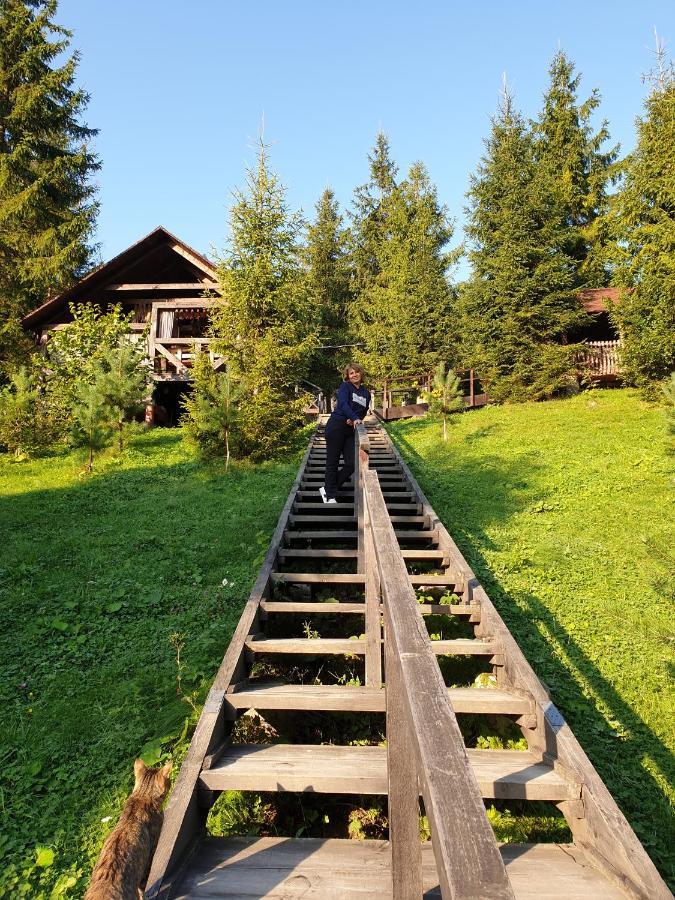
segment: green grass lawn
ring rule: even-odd
[[[237,467],[225,477],[221,467],[203,465],[183,446],[179,430],[139,434],[122,460],[104,459],[93,476],[82,475],[79,457],[66,454],[20,464],[0,455],[0,608],[2,619],[0,634],[0,896],[81,897],[94,860],[132,785],[132,759],[143,750],[149,762],[171,753],[179,764],[205,693],[240,614],[300,461]],[[663,412],[626,391],[594,392],[563,402],[485,409],[455,419],[445,446],[437,422],[417,421],[395,425],[391,431],[445,521],[661,871],[667,874],[673,837],[668,776],[672,774],[673,716],[668,693],[668,664],[672,665],[672,597],[666,591],[672,570],[672,514]]]
[[[81,459],[69,453],[19,464],[0,454],[0,668],[0,897],[81,897],[102,842],[114,824],[133,782],[132,761],[143,749],[150,762],[171,751],[179,761],[186,748],[186,737],[239,617],[296,472],[299,458],[276,464],[236,467],[225,476],[221,466],[200,464],[182,443],[180,430],[159,430],[135,436],[125,457],[103,459],[92,477],[81,473]]]
[[[389,430],[431,502],[476,573],[638,835],[663,874],[672,879],[675,838],[672,815],[675,731],[672,684],[674,662],[672,478],[664,411],[643,402],[631,390],[588,392],[569,400],[507,407],[490,407],[454,418],[447,444],[442,443],[440,424],[425,419],[398,423]]]

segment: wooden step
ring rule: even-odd
[[[178,900],[201,900],[219,898],[223,900],[251,900],[264,897],[276,900],[392,900],[391,853],[389,842],[378,840],[363,840],[269,837],[205,838],[190,862],[179,885],[171,895]],[[516,900],[625,900],[626,895],[608,882],[582,850],[574,845],[544,844],[537,845],[505,844],[500,849]],[[441,896],[432,843],[422,843],[422,875],[425,900],[435,900]]]
[[[366,644],[364,639],[324,638],[288,638],[280,639],[251,636],[246,639],[245,644],[246,648],[255,653],[263,653],[303,655],[364,655]]]
[[[200,782],[204,787],[215,790],[279,791],[382,795],[387,793],[387,747],[281,744],[277,745],[234,745],[227,748],[212,768],[201,773]],[[543,763],[530,751],[470,750],[466,751],[484,798],[543,800],[554,802],[580,798],[580,785],[565,779],[550,766]]]
[[[358,557],[358,551],[355,549],[334,549],[330,548],[318,549],[303,548],[299,549],[295,549],[281,548],[278,552],[279,558],[283,560],[295,558],[338,559],[353,559]]]
[[[454,639],[448,640],[431,641],[431,647],[436,655],[471,655],[492,656],[497,655],[500,651],[498,646],[492,642],[486,640],[470,639]]]
[[[438,530],[424,530],[426,529],[415,530],[395,528],[395,534],[399,540],[418,540],[422,539],[436,541],[438,540]]]
[[[324,602],[320,601],[308,602],[299,602],[288,600],[273,601],[263,600],[260,605],[262,611],[269,613],[282,613],[286,614],[297,613],[304,613],[312,615],[318,614],[323,615],[356,614],[365,615],[365,603],[335,602]]]
[[[423,574],[409,575],[410,582],[414,586],[425,586],[429,588],[451,586],[456,586],[461,584],[461,577],[456,574],[449,573],[444,575],[428,574]]]
[[[346,515],[348,516],[336,515],[328,512],[320,515],[298,515],[292,514],[287,518],[290,525],[300,525],[325,524],[330,525],[331,523],[340,524],[356,523],[356,519],[354,515]]]
[[[247,709],[254,708],[260,710],[280,709],[384,712],[386,688],[357,687],[353,686],[268,684],[254,687],[246,686],[241,690],[226,694],[227,703],[235,709]],[[522,715],[532,713],[532,704],[530,700],[502,690],[489,688],[448,688],[448,694],[455,712],[465,714]]]
[[[315,530],[288,530],[284,532],[284,540],[322,540],[337,541],[341,542],[357,540],[358,535],[356,530]]]
[[[403,524],[412,525],[416,524],[423,525],[428,525],[428,517],[423,515],[390,515],[389,518],[393,524]]]
[[[419,550],[402,550],[401,553],[404,559],[409,560],[425,561],[429,560],[434,561],[442,561],[445,557],[445,553],[440,550],[429,550],[421,549]]]
[[[275,572],[271,573],[272,580],[278,584],[291,583],[314,584],[346,584],[361,585],[365,584],[366,577],[365,574],[351,573],[288,573]]]
[[[338,501],[336,504],[324,504],[323,501],[315,502],[300,502],[296,501],[293,508],[299,512],[309,512],[315,510],[319,510],[331,513],[334,511],[345,511],[349,510],[353,511],[354,507],[354,502],[350,503]]]

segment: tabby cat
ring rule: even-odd
[[[168,792],[170,781],[171,762],[158,769],[148,767],[138,758],[134,763],[135,783],[134,790],[126,801],[119,821],[107,839],[92,873],[90,885],[85,896],[85,900],[136,900],[143,897],[142,887],[148,876],[151,861],[158,839],[163,817],[162,803]]]

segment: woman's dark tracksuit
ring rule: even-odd
[[[354,440],[355,434],[353,425],[347,424],[347,420],[364,419],[370,403],[370,394],[366,388],[362,386],[357,389],[349,382],[343,382],[338,389],[336,406],[329,419],[325,429],[326,444],[327,448],[326,457],[325,484],[326,499],[334,499],[339,488],[348,481],[354,470]],[[344,460],[343,467],[337,472],[341,454]]]

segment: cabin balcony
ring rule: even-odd
[[[186,382],[190,380],[190,372],[197,355],[208,352],[211,366],[216,370],[225,362],[222,357],[210,350],[211,338],[206,336],[209,322],[209,307],[213,304],[212,299],[153,302],[151,307],[149,321],[148,350],[153,380]]]
[[[586,342],[577,357],[577,361],[581,368],[585,369],[592,380],[597,381],[613,381],[621,376],[621,356],[622,340],[594,341]]]

